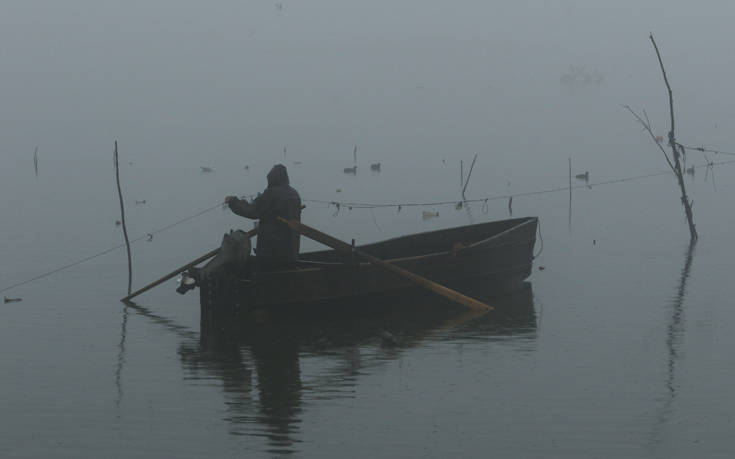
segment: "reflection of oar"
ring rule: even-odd
[[[126,302],[144,292],[174,277],[178,274],[208,259],[213,257],[219,253],[221,249],[217,248],[201,256],[195,260],[183,266],[172,272],[136,291],[130,294],[121,300],[122,302]],[[249,238],[257,234],[257,229],[254,229],[246,233]]]
[[[307,237],[330,247],[336,250],[347,253],[353,253],[376,266],[409,280],[422,287],[463,305],[471,309],[481,311],[487,311],[493,309],[492,307],[483,303],[416,274],[406,270],[396,265],[386,262],[364,252],[344,242],[299,222],[292,220],[288,220],[278,217],[278,220],[286,224],[293,230]]]

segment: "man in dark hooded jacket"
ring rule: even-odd
[[[289,185],[289,179],[285,165],[276,164],[267,175],[268,187],[251,202],[230,195],[224,199],[234,213],[247,218],[259,220],[258,226],[255,270],[273,270],[293,265],[296,261],[299,253],[300,235],[292,230],[285,224],[278,221],[277,217],[300,221],[302,206],[300,197],[297,191]],[[227,270],[249,270],[253,264],[246,260],[250,250],[249,240],[243,231],[237,231],[224,235],[221,252],[202,268],[191,268],[185,275],[177,292],[183,294],[197,285],[205,278],[215,276]]]
[[[250,203],[233,196],[227,196],[226,201],[232,211],[236,214],[247,218],[259,220],[258,227],[256,254],[259,269],[275,269],[294,264],[299,254],[300,240],[300,235],[292,230],[285,224],[278,221],[277,217],[293,220],[300,221],[302,205],[298,192],[290,186],[286,167],[281,164],[276,164],[267,175],[268,185],[264,192],[260,194]]]

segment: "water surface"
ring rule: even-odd
[[[730,457],[735,413],[732,296],[733,167],[725,165],[707,173],[703,154],[690,151],[687,164],[700,167],[687,179],[701,240],[691,247],[675,182],[669,174],[605,185],[599,182],[665,171],[665,160],[620,104],[647,109],[658,135],[668,129],[666,98],[646,34],[655,27],[677,96],[678,134],[683,143],[735,150],[729,135],[735,114],[724,101],[730,82],[728,9],[689,11],[682,5],[517,5],[492,13],[469,1],[461,8],[427,4],[347,7],[334,3],[247,7],[108,10],[79,3],[84,18],[54,8],[44,15],[21,3],[14,4],[2,29],[8,48],[0,134],[0,289],[117,246],[122,242],[112,164],[112,143],[119,139],[127,218],[133,238],[134,287],[140,287],[218,245],[223,232],[252,224],[216,207],[227,194],[253,195],[264,188],[269,167],[283,161],[306,204],[303,221],[343,239],[366,243],[400,235],[509,217],[508,196],[513,194],[512,216],[539,216],[540,230],[533,272],[524,288],[512,296],[480,291],[479,297],[502,307],[482,318],[471,318],[429,296],[398,298],[394,314],[273,324],[212,334],[200,329],[198,296],[176,294],[173,280],[139,297],[134,307],[120,304],[127,282],[124,250],[120,249],[2,293],[24,301],[0,305],[0,454],[9,457],[224,457],[292,455],[302,457],[384,456],[551,457]],[[600,85],[563,87],[559,80],[571,64],[605,75]],[[574,174],[590,171],[589,187],[574,188],[570,213],[568,190],[527,196],[528,192],[566,188],[570,156]],[[466,195],[478,201],[460,209],[460,160],[466,170],[475,153],[479,155]],[[397,204],[372,210],[330,205],[330,201]],[[343,174],[358,146],[357,176]],[[210,208],[206,213],[160,232],[156,231]],[[39,145],[39,175],[34,174],[33,150]],[[396,345],[382,340],[385,330],[396,336]],[[447,202],[420,207],[408,203]],[[319,246],[304,240],[304,251]],[[423,220],[422,211],[440,213]],[[381,161],[379,174],[368,166]]]

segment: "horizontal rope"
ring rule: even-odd
[[[124,242],[118,245],[89,256],[54,269],[26,280],[22,281],[0,289],[0,293],[11,289],[46,277],[61,271],[84,263],[107,254],[121,248],[125,247]],[[131,240],[130,243],[133,244],[145,239],[149,239],[149,235],[151,236],[159,233],[174,227],[206,213],[217,208],[221,207],[222,203],[221,203],[203,210],[191,216],[182,219],[153,231],[144,235]]]
[[[730,155],[734,155],[735,157],[735,153],[731,152],[727,152],[719,150],[712,149],[706,148],[703,146],[698,147],[683,145],[685,144],[678,143],[678,145],[686,149],[691,150],[696,150],[702,152],[708,152],[716,154]]]
[[[396,208],[422,206],[456,205],[460,203],[469,203],[484,202],[515,197],[531,196],[570,190],[569,185],[541,190],[471,199],[427,202],[389,203],[342,202],[334,201],[305,199],[304,202],[320,203],[355,208],[365,208],[370,209],[388,207]],[[0,293],[27,284],[92,260],[124,247],[125,243],[121,244],[51,270],[23,281],[15,283],[0,289]],[[212,206],[131,240],[131,244],[133,244],[184,223],[220,207],[224,204],[220,202]],[[621,178],[581,185],[572,186],[571,189],[576,189],[613,184],[670,174],[671,171],[659,172]],[[714,162],[704,165],[692,166],[698,168],[725,165],[735,163],[735,159],[730,161]]]
[[[474,203],[528,196],[568,191],[570,187],[568,185],[533,191],[490,196],[481,198],[426,202],[378,203],[326,200],[315,200],[305,199],[304,202],[319,203],[327,204],[356,209],[362,209],[410,207],[420,207],[450,205],[456,205],[460,203]],[[671,171],[670,170],[620,178],[597,182],[573,185],[570,189],[577,189],[607,185],[665,175],[672,175]],[[735,163],[735,159],[729,161],[715,162],[710,165],[724,165]],[[696,168],[710,167],[709,163],[704,165],[692,166]]]

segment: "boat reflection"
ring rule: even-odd
[[[182,365],[192,378],[221,379],[231,434],[263,436],[267,441],[269,454],[287,454],[296,452],[302,413],[309,406],[324,400],[353,396],[360,375],[374,373],[407,351],[428,340],[450,340],[460,343],[470,340],[495,339],[502,337],[534,340],[536,336],[536,321],[531,284],[526,282],[519,284],[514,291],[498,296],[496,287],[476,283],[463,286],[463,291],[495,306],[495,310],[487,314],[465,313],[432,294],[421,291],[397,293],[369,300],[380,305],[379,312],[372,308],[370,313],[355,315],[354,308],[338,308],[325,315],[304,319],[304,313],[253,323],[240,323],[229,321],[221,323],[202,323],[199,341],[184,340],[179,348]]]

